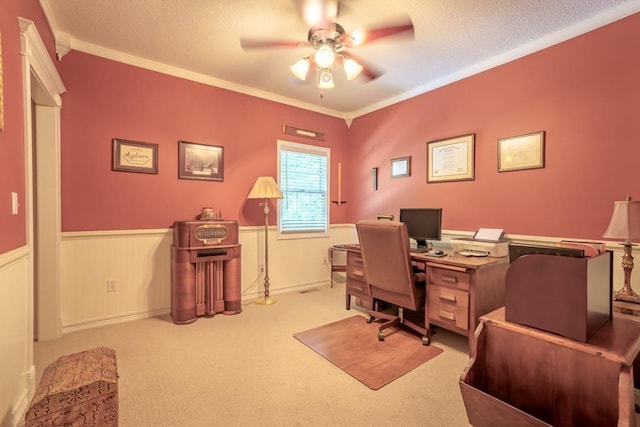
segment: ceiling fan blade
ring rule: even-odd
[[[244,49],[250,49],[273,48],[295,48],[307,45],[307,43],[300,42],[296,41],[285,40],[265,39],[261,39],[241,38],[240,41],[241,47]]]
[[[410,18],[408,16],[399,21],[368,29],[358,30],[354,31],[350,34],[351,42],[350,46],[360,46],[384,38],[395,35],[404,35],[402,36],[413,38],[415,34],[414,26]]]
[[[377,79],[385,73],[383,71],[369,64],[364,60],[362,58],[352,54],[351,52],[344,51],[341,53],[345,56],[343,57],[352,59],[362,66],[363,70],[361,71],[360,76],[364,77],[367,81],[371,81]]]

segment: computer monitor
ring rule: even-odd
[[[409,237],[415,239],[419,248],[425,248],[428,246],[427,241],[437,241],[441,240],[442,208],[401,208],[400,213],[399,220],[406,225]]]

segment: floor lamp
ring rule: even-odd
[[[264,199],[264,202],[259,205],[264,205],[265,223],[264,229],[265,243],[264,248],[265,254],[264,273],[264,296],[256,300],[256,303],[264,305],[275,304],[277,300],[269,296],[268,251],[268,227],[269,223],[268,219],[269,209],[269,199],[281,199],[283,196],[278,186],[272,177],[258,177],[247,198],[250,199]]]
[[[640,201],[633,201],[629,195],[625,201],[618,201],[614,202],[614,208],[609,225],[602,237],[608,238],[624,240],[624,250],[622,258],[622,265],[624,272],[624,285],[622,289],[614,293],[614,299],[619,300],[640,303],[640,296],[634,292],[630,285],[631,273],[634,266],[632,252],[632,240],[640,238]]]

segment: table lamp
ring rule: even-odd
[[[268,253],[268,229],[269,199],[280,199],[284,197],[275,181],[272,177],[258,177],[247,198],[250,199],[264,199],[264,202],[259,205],[264,205],[265,223],[264,229],[265,241],[264,285],[264,296],[256,300],[256,303],[263,305],[268,305],[276,303],[278,301],[269,295]]]
[[[619,239],[624,240],[623,247],[622,265],[624,272],[624,285],[622,289],[614,293],[614,299],[619,300],[640,303],[640,297],[633,290],[630,284],[631,274],[633,267],[632,245],[631,241],[640,238],[640,201],[632,201],[628,195],[625,201],[614,201],[614,208],[609,225],[603,235],[604,238]]]

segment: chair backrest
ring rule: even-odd
[[[417,295],[409,250],[410,246],[408,234],[405,223],[394,221],[364,220],[356,224],[366,274],[366,278],[371,290],[372,297],[384,301],[416,311],[422,303]]]

